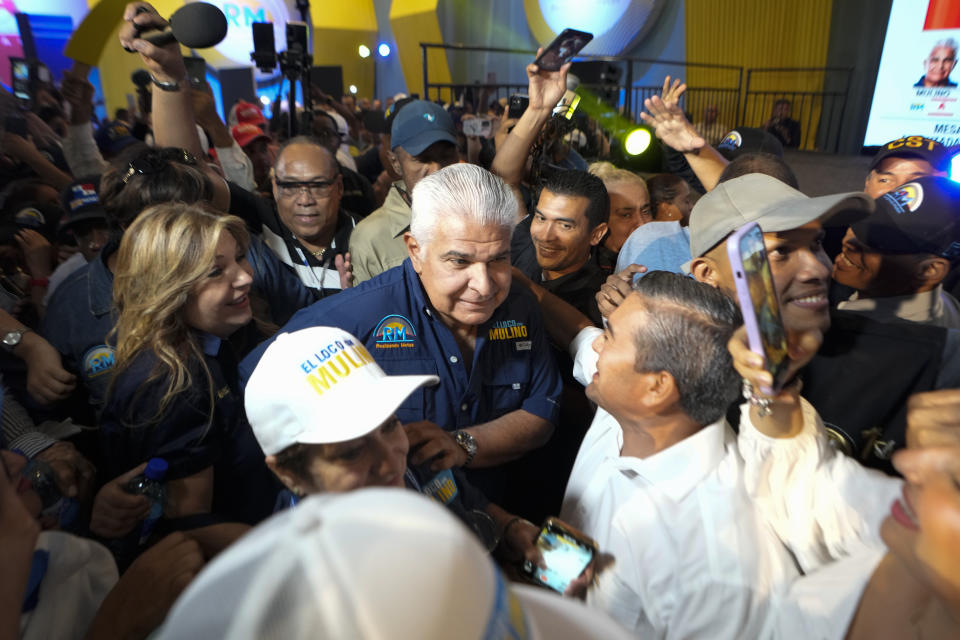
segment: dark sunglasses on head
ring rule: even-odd
[[[164,148],[160,149],[150,149],[139,155],[130,162],[122,180],[125,186],[134,175],[154,175],[159,173],[169,166],[170,162],[193,166],[197,164],[197,159],[184,149],[176,148]]]

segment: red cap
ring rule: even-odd
[[[240,100],[235,104],[234,109],[235,114],[238,125],[247,124],[253,124],[258,125],[266,123],[267,121],[259,107],[252,103]]]
[[[254,124],[239,124],[231,129],[232,136],[242,149],[259,138],[271,139],[258,127]]]

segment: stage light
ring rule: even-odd
[[[960,153],[958,153],[951,158],[949,175],[952,180],[956,182],[960,182]]]
[[[267,96],[261,96],[260,98],[260,102],[265,106],[269,105],[270,103],[270,98]]]
[[[649,148],[652,138],[650,133],[647,129],[637,128],[630,132],[626,137],[624,141],[624,148],[627,154],[631,156],[636,156],[641,154]]]
[[[350,85],[349,88],[349,90],[351,94],[356,94],[358,90],[356,86],[357,85]]]
[[[370,49],[365,45],[361,44],[358,48],[358,53],[360,57],[364,59],[368,58],[371,54]]]
[[[379,44],[378,49],[377,49],[380,56],[385,58],[389,56],[391,52],[391,47],[386,43],[384,42]]]

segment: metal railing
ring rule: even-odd
[[[794,146],[800,149],[837,152],[839,142],[839,133],[848,99],[853,68],[839,67],[806,67],[802,68],[753,68],[747,70],[745,96],[740,122],[743,126],[764,127],[771,117],[774,105],[780,101],[785,100],[791,103],[791,118],[800,123],[800,138]],[[798,90],[798,87],[816,87],[816,90]]]
[[[681,106],[694,124],[701,122],[707,107],[714,105],[719,113],[717,121],[730,129],[740,126],[763,128],[770,117],[774,103],[784,98],[793,104],[793,118],[799,121],[801,133],[798,148],[836,152],[839,141],[839,131],[848,99],[852,69],[832,67],[810,68],[753,68],[745,70],[740,66],[617,56],[582,56],[577,61],[605,62],[620,69],[618,81],[601,84],[583,82],[580,86],[601,97],[614,109],[639,123],[645,99],[661,94],[664,75],[688,79],[693,74],[700,78],[709,77],[709,81],[689,86],[681,101]],[[428,53],[432,50],[443,50],[449,57],[477,53],[512,56],[509,66],[521,69],[537,54],[531,50],[442,43],[420,43],[423,69],[423,95],[425,99],[453,102],[463,96],[481,109],[481,102],[507,97],[514,93],[526,93],[527,83],[493,82],[431,82]],[[460,68],[474,69],[469,63],[460,58]]]

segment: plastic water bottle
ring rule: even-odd
[[[141,546],[147,542],[157,523],[163,515],[166,491],[163,482],[168,469],[168,464],[163,458],[152,458],[148,462],[144,473],[130,480],[126,487],[126,491],[132,494],[144,495],[149,499],[150,507],[149,513],[143,522],[137,540],[137,546]]]
[[[41,508],[40,519],[57,523],[61,529],[69,530],[76,520],[79,506],[76,500],[63,496],[56,482],[56,474],[51,465],[40,459],[31,459],[21,474],[27,479],[33,491],[37,494],[41,501]]]

